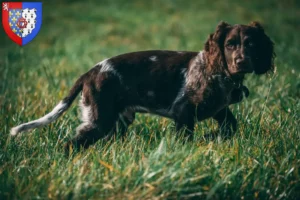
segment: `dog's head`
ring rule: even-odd
[[[270,38],[265,34],[264,30],[260,24],[256,22],[253,22],[248,25],[231,25],[225,22],[221,22],[217,27],[215,33],[210,34],[209,38],[205,44],[205,49],[209,66],[211,70],[222,70],[219,68],[225,67],[231,75],[242,75],[246,73],[254,72],[257,74],[263,74],[274,70],[274,60],[275,56],[274,49],[274,45]]]

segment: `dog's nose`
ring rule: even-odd
[[[236,64],[239,64],[243,62],[243,59],[242,58],[238,58],[237,60],[236,58]]]
[[[251,62],[250,60],[246,58],[247,59],[243,58],[237,58],[236,61],[236,65],[237,69],[241,72],[247,72],[249,73],[253,71],[253,66],[252,68]]]
[[[237,65],[241,65],[245,64],[246,60],[245,62],[245,59],[239,58],[237,60],[236,58],[236,63]]]

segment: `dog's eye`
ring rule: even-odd
[[[255,44],[253,42],[249,41],[245,41],[245,47],[250,47],[251,48],[255,46]]]
[[[236,44],[235,43],[234,41],[229,40],[226,44],[226,48],[230,49],[234,49]]]

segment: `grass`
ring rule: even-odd
[[[0,199],[300,199],[300,133],[299,129],[300,117],[300,61],[299,16],[300,4],[297,0],[281,1],[211,1],[155,0],[147,2],[135,1],[72,1],[43,1],[43,25],[37,37],[30,43],[23,47],[16,46],[1,29],[0,37]],[[88,150],[67,158],[63,155],[62,144],[72,136],[76,127],[79,123],[77,102],[59,120],[44,128],[35,130],[15,138],[9,137],[9,129],[14,125],[35,119],[50,111],[64,96],[78,77],[104,58],[127,52],[152,49],[190,50],[197,51],[203,49],[203,45],[209,33],[213,32],[216,25],[221,19],[233,23],[247,23],[253,20],[257,20],[263,23],[268,34],[276,44],[277,62],[277,72],[271,76],[248,76],[246,83],[251,93],[250,97],[241,103],[230,107],[239,121],[238,133],[230,140],[209,142],[201,140],[202,135],[217,127],[211,119],[197,124],[194,142],[183,144],[175,135],[173,121],[150,115],[139,115],[133,126],[129,130],[125,141],[121,141],[117,138],[107,143],[100,141]]]

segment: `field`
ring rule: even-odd
[[[35,39],[24,47],[18,46],[9,39],[1,28],[0,39],[0,199],[300,199],[300,36],[300,4],[298,0],[275,1],[229,1],[220,0],[216,1],[200,0],[196,1],[172,0],[132,1],[123,0],[91,1],[43,1],[43,22],[41,30]],[[9,137],[9,131],[12,126],[38,118],[50,111],[67,93],[78,77],[104,58],[127,52],[151,49],[185,50],[196,51],[202,50],[209,33],[214,32],[216,25],[221,19],[233,24],[240,23],[246,24],[254,20],[260,21],[276,46],[276,74],[265,76],[248,75],[245,85],[250,89],[250,96],[242,102],[231,107],[239,123],[238,133],[229,141],[205,141],[202,136],[218,127],[212,119],[197,124],[194,141],[185,143],[178,139],[174,130],[174,123],[167,119],[151,115],[138,115],[137,120],[130,128],[124,141],[117,137],[108,142],[100,141],[86,151],[64,157],[62,144],[74,135],[76,126],[80,123],[77,99],[73,105],[61,118],[48,126],[25,133],[15,138]]]

